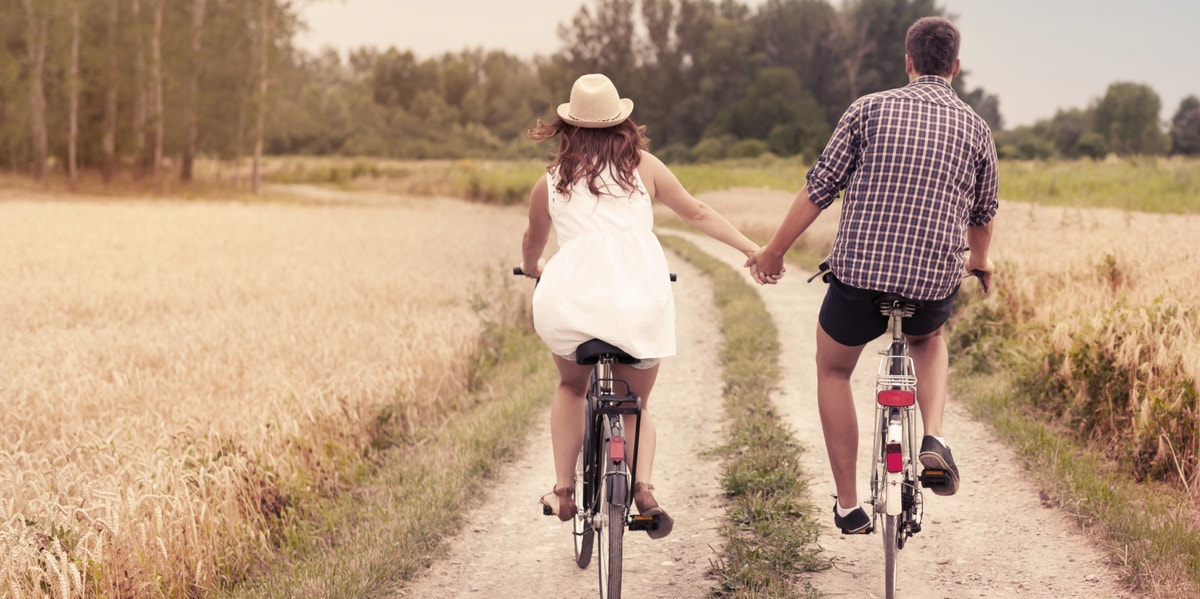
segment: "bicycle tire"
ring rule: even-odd
[[[583,517],[577,516],[573,522],[573,541],[576,565],[581,569],[586,569],[590,563],[593,554],[595,531],[591,524],[592,520],[587,510],[591,502],[587,499],[591,485],[586,482],[585,471],[587,467],[585,457],[589,450],[587,439],[589,435],[585,432],[585,442],[580,451],[575,470],[575,500]]]
[[[600,422],[595,413],[595,397],[589,394],[585,399],[584,436],[576,466],[576,482],[577,504],[582,515],[574,524],[574,545],[576,564],[580,569],[588,568],[594,552],[595,524],[600,503],[600,472],[603,462],[600,453],[603,436],[599,433]],[[589,387],[597,375],[593,370]]]
[[[598,570],[600,593],[601,599],[620,599],[623,573],[623,537],[625,529],[625,489],[611,486],[615,483],[623,485],[627,481],[624,462],[614,464],[608,459],[607,442],[605,442],[601,451],[601,462],[607,465],[607,471],[603,477],[603,486],[599,496],[604,514],[603,525],[597,540]],[[605,440],[607,441],[607,427],[605,427]]]
[[[885,515],[883,525],[884,560],[885,572],[885,599],[895,599],[898,568],[900,524],[901,516],[891,515]]]
[[[607,548],[607,577],[601,579],[601,595],[603,599],[620,599],[622,591],[623,558],[624,512],[624,506],[607,503],[608,523],[605,533]]]

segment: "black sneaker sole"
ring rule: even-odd
[[[945,472],[945,477],[949,484],[942,486],[929,487],[935,494],[943,496],[950,496],[956,494],[959,487],[959,476],[955,469],[943,459],[941,455],[935,452],[924,452],[919,455],[919,459],[924,468],[930,470],[941,470]]]
[[[851,529],[844,528],[839,521],[844,519],[837,514],[837,506],[835,502],[834,510],[835,520],[835,526],[845,535],[850,535],[869,534],[873,532],[872,523],[870,518],[861,508],[857,508],[852,514],[861,511],[865,520],[863,524],[857,528]],[[853,516],[848,516],[845,519],[848,519]]]

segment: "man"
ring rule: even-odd
[[[837,490],[834,524],[846,534],[867,532],[871,520],[858,503],[856,486],[857,424],[849,379],[865,344],[884,333],[888,323],[872,300],[881,293],[895,293],[923,303],[921,308],[903,323],[918,378],[918,400],[925,430],[919,458],[924,467],[948,470],[950,483],[934,493],[951,496],[959,487],[959,472],[942,434],[942,417],[948,389],[948,351],[942,331],[964,273],[977,272],[986,291],[992,284],[993,266],[987,255],[997,203],[997,163],[995,145],[988,125],[952,91],[951,82],[959,73],[959,32],[951,22],[938,16],[918,20],[907,32],[905,63],[909,85],[861,97],[848,108],[771,241],[747,262],[759,283],[775,283],[783,272],[783,254],[841,191],[845,191],[842,212],[829,263],[833,277],[820,311],[817,335],[818,403],[826,445]]]

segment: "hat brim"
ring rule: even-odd
[[[604,120],[582,120],[571,117],[569,109],[570,103],[564,103],[559,105],[556,112],[561,119],[568,124],[583,128],[603,128],[615,126],[625,121],[631,115],[634,105],[633,101],[628,98],[621,98],[619,102],[620,104],[620,111],[617,115],[610,119]]]

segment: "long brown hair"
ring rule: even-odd
[[[540,142],[560,135],[559,146],[547,168],[548,173],[558,168],[558,180],[555,190],[569,197],[571,188],[576,181],[586,180],[590,192],[597,195],[601,193],[596,180],[606,168],[612,168],[618,184],[624,191],[633,192],[637,187],[634,176],[634,171],[640,163],[640,151],[648,147],[649,139],[645,134],[645,127],[629,119],[615,126],[602,128],[585,128],[571,125],[559,118],[548,124],[538,118],[536,126],[526,132],[527,137]]]

